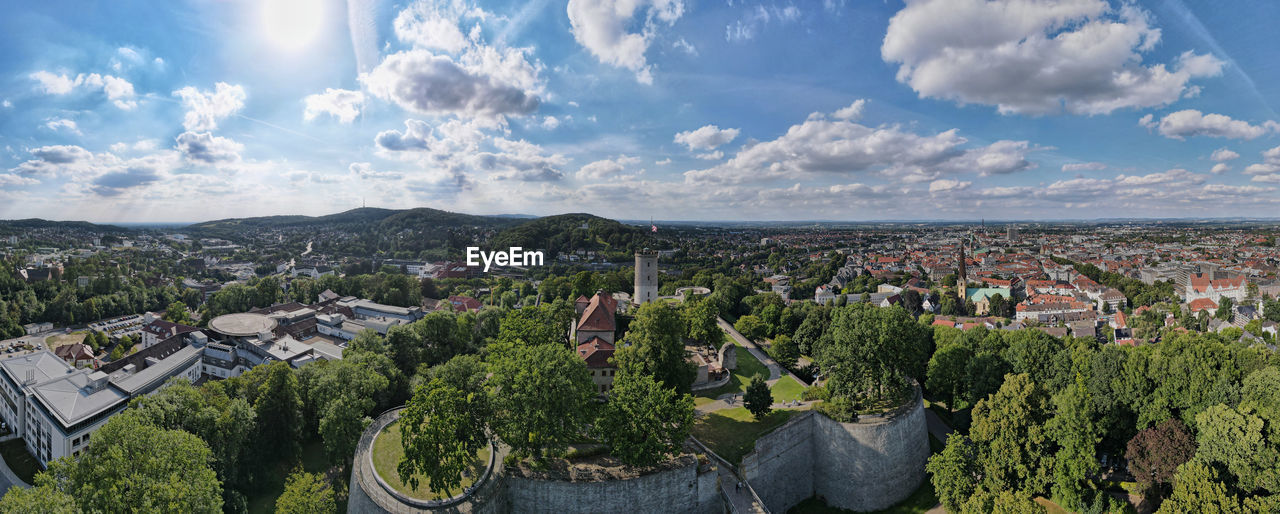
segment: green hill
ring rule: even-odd
[[[642,228],[625,224],[609,219],[583,213],[572,213],[544,217],[522,223],[501,232],[494,238],[492,246],[499,248],[513,246],[546,250],[550,259],[559,254],[580,250],[591,250],[622,254],[631,252],[649,244],[648,232]]]

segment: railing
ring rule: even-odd
[[[705,445],[695,437],[691,436],[688,438],[691,440],[709,456],[713,458],[718,462],[726,467],[730,472],[734,476],[745,485],[748,491],[750,492],[755,503],[760,506],[761,510],[766,514],[770,512],[767,506],[759,496],[746,478],[739,471],[738,467],[730,463]],[[728,497],[721,484],[721,494],[726,500],[731,509],[733,505],[732,499]]]
[[[378,416],[362,436],[357,449],[357,456],[361,453],[365,454],[363,465],[365,471],[360,475],[362,488],[368,493],[373,493],[367,486],[367,478],[373,478],[381,490],[395,500],[409,506],[426,509],[433,509],[454,506],[468,499],[483,486],[487,484],[495,468],[498,449],[493,441],[489,441],[490,454],[485,471],[479,478],[459,494],[446,499],[426,500],[412,498],[396,490],[381,477],[374,466],[372,447],[378,436],[388,425],[400,418],[399,413],[404,407],[390,408]],[[378,503],[374,494],[368,494],[375,503]]]

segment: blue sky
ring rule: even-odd
[[[1113,217],[1275,216],[1280,193],[1280,63],[1270,45],[1280,3],[1244,0],[1227,9],[1201,2],[1108,2],[1101,0],[726,1],[650,0],[495,2],[439,1],[419,2],[264,0],[258,1],[7,3],[0,22],[0,218],[81,219],[104,222],[183,221],[270,214],[326,214],[359,206],[430,207],[466,212],[548,214],[583,211],[611,217],[702,220],[1041,219]]]

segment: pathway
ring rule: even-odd
[[[730,513],[763,513],[768,512],[763,506],[756,502],[754,497],[751,493],[749,486],[737,487],[740,479],[724,465],[718,465],[719,483],[724,494],[729,500]]]
[[[941,442],[945,444],[949,436],[954,430],[943,421],[936,413],[929,409],[925,409],[926,420],[929,433]]]
[[[745,348],[762,363],[766,365],[769,371],[770,375],[767,381],[770,386],[777,381],[785,370],[753,342],[746,338],[741,334],[730,324],[722,318],[717,318],[718,325],[735,340],[738,345]],[[797,380],[801,384],[805,383],[792,375],[792,378]]]
[[[20,479],[8,466],[4,459],[0,457],[0,496],[3,496],[10,488],[15,487],[30,488],[31,486]],[[6,441],[19,437],[12,434],[0,439]]]

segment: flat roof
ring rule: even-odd
[[[234,313],[216,317],[209,322],[209,328],[217,332],[228,336],[237,337],[254,336],[261,332],[274,330],[278,324],[276,320],[262,314],[252,313]]]
[[[65,375],[69,369],[74,368],[48,350],[43,350],[28,355],[15,357],[0,361],[0,365],[14,382],[22,386],[27,376],[27,371],[32,369],[36,384],[60,376]]]
[[[90,374],[88,370],[81,370],[35,386],[32,390],[45,406],[57,416],[64,427],[70,427],[89,417],[118,405],[130,397],[119,390],[105,386],[96,391],[89,392]]]

